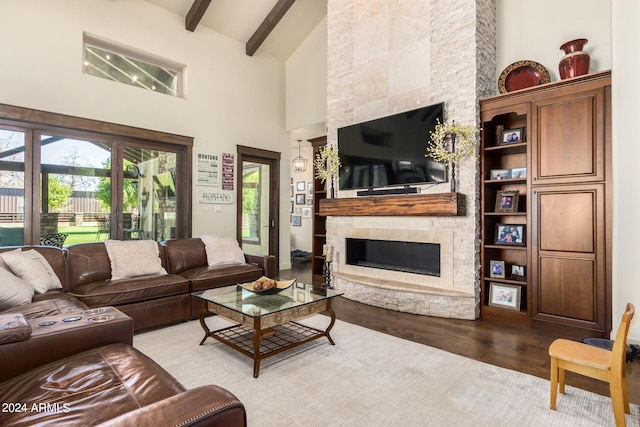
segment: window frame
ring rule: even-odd
[[[0,104],[0,125],[10,127],[25,132],[25,174],[24,178],[25,204],[25,224],[24,245],[39,245],[40,229],[40,150],[39,139],[41,134],[50,134],[78,139],[84,139],[112,144],[112,162],[119,161],[120,157],[121,147],[130,146],[176,152],[176,169],[181,172],[176,174],[178,197],[175,209],[179,216],[176,226],[176,238],[191,236],[192,230],[192,160],[193,138],[174,134],[88,119],[3,104]],[[112,163],[112,186],[116,189],[112,193],[112,202],[119,202],[124,171],[119,165]],[[119,225],[116,230],[112,230],[112,238],[122,238]]]

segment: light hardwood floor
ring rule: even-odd
[[[539,377],[549,380],[550,364],[548,348],[552,341],[560,336],[551,333],[530,328],[523,328],[493,321],[481,320],[470,321],[466,320],[447,319],[409,314],[374,307],[340,297],[335,299],[333,306],[338,319],[374,330],[417,342],[470,358]],[[609,396],[608,384],[567,372],[567,385],[579,387],[603,395]],[[627,377],[630,401],[640,405],[640,361],[635,360],[627,364]],[[280,271],[280,279],[295,278],[304,283],[311,283],[310,263],[302,263],[296,262],[291,270]]]

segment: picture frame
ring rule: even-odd
[[[299,215],[293,215],[292,218],[292,225],[295,226],[301,226],[301,221],[302,217]]]
[[[298,181],[296,184],[296,190],[299,191],[305,191],[305,182],[303,181]]]
[[[520,128],[506,129],[502,130],[500,138],[500,144],[498,145],[503,145],[523,142],[525,137],[525,127]]]
[[[311,208],[307,207],[303,207],[302,210],[302,217],[305,218],[311,218],[312,216],[312,212]]]
[[[525,224],[496,224],[494,244],[498,245],[519,246],[525,246]]]
[[[294,202],[292,201],[290,201],[290,213],[291,215],[294,211]]]
[[[520,311],[521,299],[521,287],[517,285],[512,285],[490,282],[489,295],[489,305],[492,306],[508,309],[516,311]]]
[[[290,197],[294,197],[294,188],[292,184],[290,187]]]
[[[298,193],[300,194],[296,194],[296,205],[305,205],[305,194],[303,193]]]
[[[494,260],[490,260],[490,264],[489,275],[492,278],[505,278],[505,262],[503,261]]]
[[[307,192],[308,196],[312,196],[313,192],[313,182],[308,182],[307,187]]]
[[[313,205],[313,199],[311,198],[307,198],[306,203],[308,205]]]
[[[527,175],[527,171],[526,167],[521,167],[523,168],[512,168],[510,171],[510,178],[513,179],[526,179]]]
[[[508,169],[491,169],[490,172],[490,179],[493,180],[498,180],[509,179],[510,177],[510,170]]]
[[[526,281],[526,271],[525,266],[521,265],[520,265],[515,264],[511,265],[511,274],[510,278],[513,280],[522,281]]]
[[[494,211],[500,213],[513,213],[518,212],[519,190],[500,190],[496,192],[496,199]]]

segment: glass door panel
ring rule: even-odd
[[[127,146],[123,149],[123,161],[122,165],[124,180],[122,200],[123,210],[123,239],[149,239],[157,241],[172,239],[177,236],[177,200],[176,171],[177,153]]]
[[[24,205],[25,185],[24,181],[25,157],[25,132],[0,127],[0,246],[18,246],[24,244],[24,216],[25,212]]]
[[[111,189],[112,185],[111,172],[111,144],[81,140],[49,135],[40,135],[40,183],[41,187],[40,210],[40,236],[41,244],[58,246],[107,240],[111,235]]]
[[[243,161],[242,170],[243,175],[242,184],[242,213],[241,217],[242,225],[242,245],[243,251],[263,255],[269,254],[269,238],[270,224],[269,211],[270,188],[269,184],[270,170],[270,165],[247,161]]]

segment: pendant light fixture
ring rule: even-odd
[[[300,146],[301,140],[296,140],[298,141],[299,151],[299,155],[292,161],[292,165],[293,171],[298,172],[302,172],[306,171],[308,161],[300,155]]]

